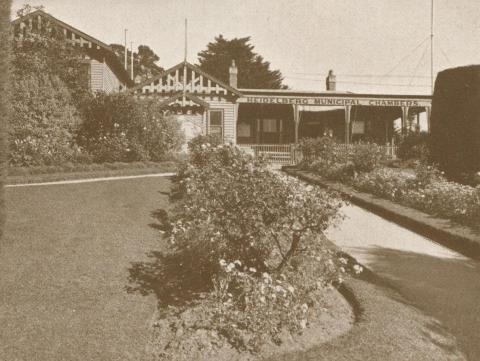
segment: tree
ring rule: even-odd
[[[141,82],[156,75],[162,72],[164,69],[156,64],[156,63],[160,58],[149,46],[145,45],[139,45],[137,52],[134,52],[134,62],[133,60],[134,68],[134,78],[139,76]],[[124,62],[124,56],[125,52],[124,45],[116,44],[112,44],[110,45],[118,57]],[[128,63],[130,68],[130,63],[131,51],[127,50]]]
[[[24,4],[19,10],[17,10],[16,14],[19,18],[29,14],[29,13],[33,12],[37,10],[43,10],[45,9],[43,5],[36,6],[32,6],[28,4]]]
[[[430,147],[432,160],[439,165],[440,169],[445,172],[448,178],[467,183],[480,169],[480,87],[479,83],[480,75],[480,65],[472,65],[443,70],[439,72],[436,79],[432,103],[431,126],[431,140]]]
[[[236,38],[229,40],[220,35],[213,41],[209,43],[206,49],[197,54],[200,68],[228,84],[229,78],[229,68],[234,59],[239,70],[238,83],[238,88],[273,89],[286,88],[282,83],[283,77],[279,70],[271,70],[269,62],[264,60],[262,56],[254,52],[254,47],[250,42],[250,37]]]

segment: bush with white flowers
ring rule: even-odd
[[[239,349],[257,351],[267,341],[280,342],[279,334],[286,330],[293,333],[302,331],[309,322],[309,309],[318,304],[323,289],[342,282],[343,278],[354,268],[345,259],[341,259],[322,233],[338,216],[338,211],[342,203],[337,197],[317,188],[269,171],[264,165],[241,152],[238,148],[230,145],[214,145],[194,140],[191,145],[191,161],[179,170],[173,197],[175,205],[167,232],[172,253],[180,256],[185,280],[194,276],[206,286],[202,290],[208,294],[207,299],[214,305],[212,327],[233,346]]]

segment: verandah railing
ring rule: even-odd
[[[253,155],[255,157],[262,157],[268,162],[273,164],[288,165],[294,165],[297,163],[300,152],[296,148],[294,144],[239,144],[238,146],[246,152]]]
[[[385,155],[391,159],[395,159],[397,154],[398,148],[398,146],[386,145],[382,145],[380,146],[383,150]],[[356,145],[354,144],[347,144],[339,143],[341,144],[336,144],[336,147],[338,147],[338,149],[343,149],[346,151],[350,150]]]
[[[301,153],[294,144],[238,144],[238,146],[246,152],[253,155],[255,157],[263,157],[268,163],[283,165],[295,165],[303,158]],[[381,146],[388,158],[396,159],[396,157],[398,146],[384,145]],[[337,144],[338,147],[347,151],[353,147],[353,144]]]

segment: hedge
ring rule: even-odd
[[[431,121],[431,154],[433,161],[439,164],[440,169],[444,171],[450,179],[464,181],[480,170],[480,64],[444,70],[438,74],[433,97]]]
[[[10,112],[8,94],[9,96],[9,72],[10,50],[10,43],[9,39],[10,35],[10,20],[11,0],[2,0],[0,3],[0,237],[3,233],[3,229],[5,218],[3,186],[6,173],[7,148],[6,145],[6,125],[8,122]]]

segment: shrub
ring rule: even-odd
[[[372,143],[357,143],[351,147],[349,156],[356,172],[359,173],[369,172],[379,167],[380,163],[385,159],[385,154],[382,148],[376,144]]]
[[[411,184],[415,179],[415,175],[407,175],[406,173],[402,173],[396,170],[385,168],[380,168],[368,173],[360,174],[357,178],[352,181],[352,185],[358,190],[377,195],[384,198],[394,201],[400,201],[409,188]]]
[[[359,143],[346,146],[340,144],[336,144],[333,139],[326,137],[314,139],[308,138],[300,142],[299,148],[303,156],[302,167],[313,170],[320,174],[327,179],[334,180],[346,181],[352,178],[358,173],[368,172],[378,167],[385,158],[384,152],[381,147],[373,143]]]
[[[190,155],[190,163],[195,166],[200,167],[208,164],[209,159],[212,155],[211,153],[207,153],[202,151],[202,149],[206,149],[206,147],[215,147],[219,145],[223,144],[222,138],[217,135],[200,135],[195,137],[188,142],[188,148]]]
[[[419,164],[415,170],[415,174],[409,174],[403,171],[388,169],[378,169],[372,172],[363,174],[354,179],[352,183],[356,189],[376,195],[434,215],[457,221],[462,224],[478,227],[480,219],[480,187],[472,187],[445,180],[439,170],[429,165]]]
[[[9,129],[10,137],[10,164],[17,166],[49,165],[78,160],[77,158],[85,158],[80,148],[74,144],[74,133],[81,120],[78,113],[77,106],[80,101],[86,97],[87,89],[85,68],[81,66],[78,50],[68,47],[60,39],[46,37],[36,34],[28,33],[24,36],[13,39],[12,85],[15,96],[11,98],[13,111]]]
[[[315,160],[321,159],[325,161],[333,160],[335,157],[335,142],[333,138],[327,137],[319,137],[317,138],[305,138],[301,139],[298,145],[298,149],[302,152],[303,160],[306,162],[311,162]]]
[[[98,93],[83,109],[84,120],[78,132],[77,142],[91,154],[95,162],[136,161],[152,160],[157,161],[162,160],[171,153],[177,151],[183,142],[183,135],[178,124],[175,119],[162,116],[157,104],[152,101],[137,101],[131,95],[123,93],[111,94]]]
[[[200,142],[206,138],[199,138],[191,141],[191,161],[179,171],[174,196],[176,203],[172,218],[168,222],[167,233],[174,258],[181,261],[181,270],[174,273],[182,280],[196,279],[195,285],[202,283],[208,293],[207,301],[213,304],[212,327],[237,348],[255,351],[268,339],[279,342],[278,335],[284,329],[297,332],[306,326],[308,320],[307,311],[315,302],[315,292],[321,293],[322,287],[341,281],[346,269],[346,260],[340,259],[323,235],[323,231],[336,219],[342,201],[318,189],[268,171],[263,165],[233,146],[227,145],[214,146]],[[166,280],[170,279],[165,272],[160,272]]]
[[[431,127],[431,149],[433,161],[439,165],[441,170],[445,171],[448,178],[462,182],[468,176],[480,171],[480,84],[479,80],[480,74],[480,64],[445,70],[439,73],[436,80],[432,104]]]
[[[270,271],[283,268],[290,258],[291,254],[282,262],[278,258],[282,252],[278,248],[280,244],[284,250],[293,246],[293,254],[304,234],[311,232],[321,232],[335,215],[339,204],[334,198],[311,187],[306,192],[300,183],[288,181],[270,172],[234,147],[225,145],[214,147],[204,145],[197,154],[192,154],[192,159],[201,158],[206,161],[198,167],[191,164],[180,171],[181,185],[179,191],[187,196],[178,208],[177,217],[182,226],[178,225],[174,229],[182,229],[186,220],[190,226],[199,226],[195,233],[197,238],[193,241],[189,233],[180,232],[174,235],[176,247],[192,249],[197,246],[198,269],[210,275],[218,269],[218,259],[239,259],[243,264],[256,268],[261,271]],[[208,220],[208,224],[203,224],[200,220]]]
[[[423,211],[427,213],[453,220],[463,224],[478,227],[480,219],[480,187],[475,188],[473,187],[443,180],[430,183],[424,188],[413,189],[407,192],[403,198],[403,204]]]
[[[429,134],[425,132],[421,132],[419,133],[410,133],[405,136],[400,138],[397,154],[398,157],[403,160],[417,160],[426,161],[430,159],[429,146]]]
[[[423,188],[433,183],[437,183],[444,180],[443,172],[439,171],[436,167],[426,163],[420,162],[414,167],[415,177],[414,188]]]

